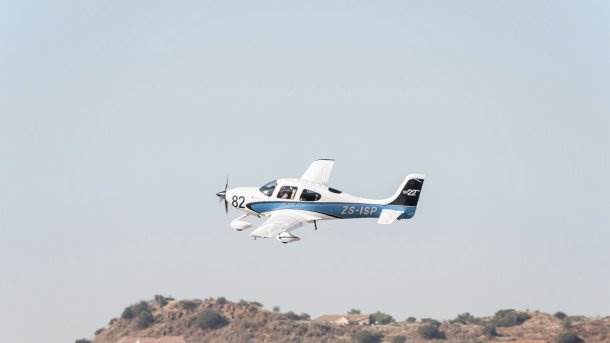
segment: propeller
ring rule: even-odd
[[[225,213],[228,214],[228,202],[226,198],[226,194],[228,187],[228,176],[227,176],[224,190],[217,192],[216,194],[219,198],[220,201],[224,200],[224,203]]]

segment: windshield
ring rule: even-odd
[[[275,188],[276,188],[277,182],[276,180],[273,180],[260,187],[260,192],[267,196],[271,196],[272,195]]]

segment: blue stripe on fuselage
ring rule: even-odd
[[[388,205],[357,203],[325,202],[309,202],[287,201],[270,201],[268,202],[255,202],[247,205],[250,209],[258,213],[269,212],[278,210],[289,209],[315,212],[341,219],[356,218],[378,218],[383,209],[388,209],[400,211],[405,211],[398,219],[408,219],[414,216],[416,208],[412,206]]]

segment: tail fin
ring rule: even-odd
[[[409,174],[403,182],[393,198],[394,200],[388,204],[394,205],[413,206],[417,206],[417,205],[421,192],[425,176],[421,174]]]

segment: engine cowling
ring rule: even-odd
[[[300,240],[300,238],[291,234],[288,232],[280,232],[282,233],[278,234],[276,238],[281,242],[285,244],[298,241]]]

